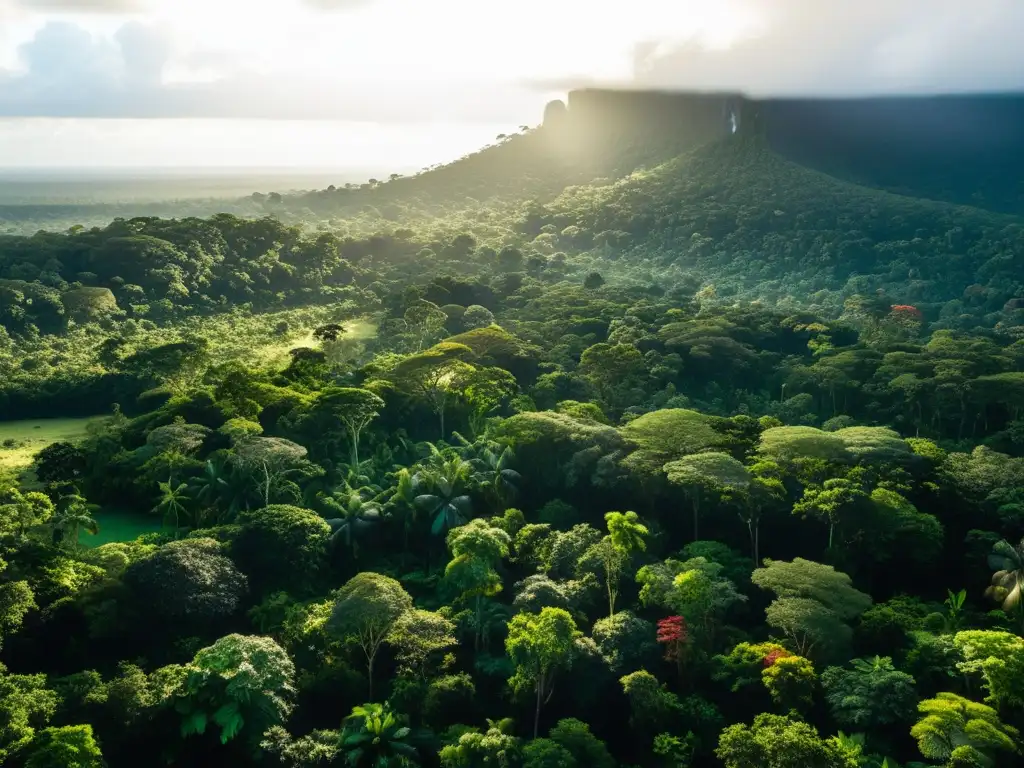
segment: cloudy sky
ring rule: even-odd
[[[842,94],[1016,89],[1024,87],[1024,47],[1016,40],[1024,26],[1024,0],[609,0],[518,0],[514,4],[471,0],[0,0],[0,165],[177,165],[420,166],[454,157],[517,125],[537,123],[545,102],[578,84],[740,89],[753,94]]]

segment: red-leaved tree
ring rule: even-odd
[[[682,675],[689,638],[688,628],[685,618],[681,616],[670,616],[657,621],[657,642],[666,646],[665,659],[676,663],[680,676]]]

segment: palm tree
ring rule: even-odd
[[[513,449],[495,444],[485,444],[472,462],[477,469],[476,479],[480,486],[496,503],[496,508],[500,509],[513,500],[518,493],[522,477],[518,472],[511,468],[514,457]]]
[[[80,545],[79,537],[82,530],[92,535],[99,533],[99,525],[91,515],[98,507],[89,503],[74,489],[71,493],[61,496],[58,500],[57,513],[49,519],[49,524],[53,531],[53,543],[63,543],[70,536],[72,540],[74,549],[79,549]]]
[[[171,479],[167,481],[158,483],[160,494],[159,500],[152,511],[160,514],[165,521],[169,518],[173,518],[175,531],[179,528],[181,514],[186,513],[185,502],[191,500],[187,494],[188,486],[183,482],[173,485]]]
[[[472,464],[456,455],[434,462],[434,466],[426,466],[413,477],[418,484],[430,489],[430,493],[421,494],[415,498],[414,503],[433,518],[431,529],[434,535],[440,535],[449,529],[463,524],[468,521],[472,505],[470,496],[466,493],[473,480]]]
[[[250,498],[251,488],[246,477],[239,471],[224,461],[207,460],[200,475],[194,479],[188,489],[195,501],[199,502],[203,510],[213,512],[213,521],[218,522],[229,522],[240,512],[251,508]],[[202,526],[206,521],[201,515],[197,515],[196,524]]]
[[[404,717],[393,713],[387,704],[372,703],[354,707],[341,732],[339,745],[341,752],[345,754],[345,763],[352,768],[406,768],[420,765],[418,749],[410,743],[411,729],[404,724]]]
[[[330,540],[334,543],[342,539],[351,550],[353,558],[357,557],[358,538],[383,519],[383,509],[380,503],[360,491],[350,491],[328,496],[322,495],[319,500],[336,516],[326,520],[333,530]]]
[[[403,532],[403,565],[408,551],[409,536],[417,522],[418,514],[418,508],[415,502],[418,495],[418,484],[412,472],[407,468],[401,468],[395,476],[395,486],[390,489],[390,494],[384,506],[384,511],[388,517],[400,519],[402,524]]]
[[[988,559],[989,566],[997,571],[992,575],[992,584],[987,589],[985,595],[1001,603],[1002,609],[1008,613],[1017,613],[1021,626],[1021,630],[1024,631],[1024,601],[1021,596],[1024,591],[1024,539],[1015,547],[1010,545],[1005,539],[996,543]]]

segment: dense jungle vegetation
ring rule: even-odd
[[[5,420],[84,417],[81,439],[53,439],[24,465],[0,464],[0,764],[30,768],[176,765],[504,768],[956,768],[1021,765],[1024,704],[1024,231],[1020,217],[860,187],[782,158],[755,132],[720,138],[616,132],[594,137],[585,153],[559,155],[555,123],[517,134],[458,162],[414,176],[280,198],[281,217],[136,218],[0,240],[0,407]],[[97,545],[91,539],[124,510],[153,520],[153,532]],[[13,426],[0,451],[20,449]]]

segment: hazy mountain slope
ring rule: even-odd
[[[1024,214],[1024,97],[1017,95],[968,95],[957,96],[827,100],[770,100],[758,105],[764,134],[774,150],[798,162],[855,182],[910,195],[978,206],[997,211]]]
[[[892,194],[848,183],[791,162],[770,150],[763,138],[734,138],[685,153],[650,170],[631,175],[612,184],[573,187],[546,206],[530,225],[558,232],[558,246],[588,247],[609,242],[620,246],[609,251],[622,261],[682,265],[701,278],[724,282],[719,291],[805,298],[821,290],[865,293],[883,288],[905,302],[916,302],[937,313],[941,303],[962,299],[975,311],[998,311],[1012,297],[1024,296],[1024,218]]]

